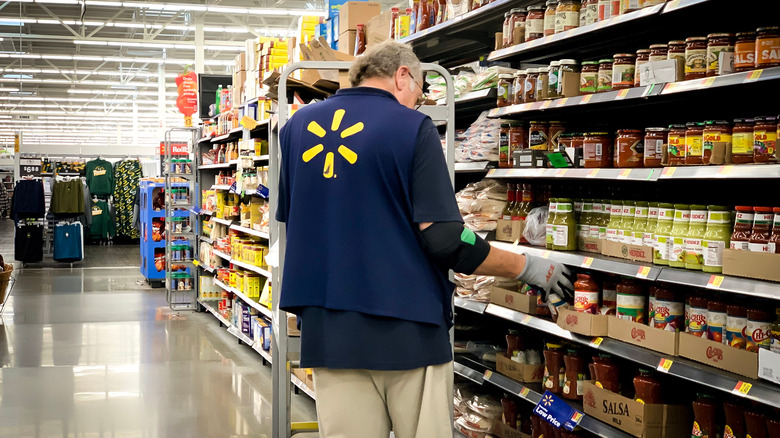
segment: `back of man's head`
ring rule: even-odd
[[[420,62],[409,45],[403,44],[392,40],[388,40],[370,48],[362,55],[357,57],[354,61],[349,71],[349,76],[352,87],[362,85],[364,80],[375,78],[393,78],[397,70],[402,66],[406,66],[417,78],[421,78]]]

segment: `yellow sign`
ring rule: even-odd
[[[668,373],[673,363],[673,361],[669,359],[662,358],[659,363],[657,370],[661,372]]]
[[[15,153],[19,153],[20,151],[20,138],[19,134],[15,134],[14,137],[14,149]]]
[[[240,122],[240,123],[243,127],[247,129],[252,130],[256,128],[258,124],[257,121],[252,118],[248,116],[243,116]]]
[[[590,342],[590,346],[596,348],[600,346],[603,341],[603,338],[601,337],[596,337]]]
[[[732,392],[736,395],[745,396],[747,396],[749,392],[752,387],[752,384],[740,381],[739,381]]]

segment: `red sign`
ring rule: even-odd
[[[189,155],[189,145],[185,141],[180,143],[171,143],[172,151],[171,155]],[[159,152],[161,156],[165,156],[165,142],[160,142],[160,147]]]
[[[181,113],[188,117],[193,115],[197,110],[197,92],[198,88],[197,79],[197,74],[193,71],[186,72],[188,73],[178,75],[175,81],[177,88],[178,97],[176,103],[177,107]]]

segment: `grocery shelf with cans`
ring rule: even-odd
[[[634,181],[680,180],[689,179],[743,179],[766,178],[780,178],[780,164],[742,164],[738,165],[682,166],[675,166],[660,168],[521,168],[497,168],[489,169],[487,176],[492,178],[565,179],[623,180]]]

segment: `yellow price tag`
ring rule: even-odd
[[[493,372],[490,370],[486,370],[484,376],[485,379],[490,379],[490,376],[491,378]]]
[[[590,346],[596,348],[598,348],[601,344],[603,342],[603,338],[601,337],[596,337],[590,342]]]
[[[675,173],[676,169],[676,167],[669,167],[665,168],[662,174],[664,176],[670,177]]]
[[[722,175],[726,175],[730,174],[733,170],[734,165],[725,165],[727,166],[722,166],[719,171],[719,174]]]
[[[747,396],[749,392],[752,387],[752,384],[745,382],[739,381],[736,385],[732,392],[733,394],[741,396]]]
[[[584,104],[589,103],[593,96],[593,94],[588,94],[581,99],[580,104]]]
[[[559,99],[557,107],[558,106],[564,106],[568,102],[568,98],[561,98],[563,99]]]
[[[581,267],[587,268],[590,267],[594,259],[591,257],[586,257],[583,261],[581,265]]]
[[[243,116],[240,122],[240,123],[243,127],[247,129],[252,130],[256,128],[258,124],[257,121],[252,118],[248,116]]]
[[[668,373],[673,363],[673,361],[669,359],[662,358],[659,363],[657,370],[660,372]]]
[[[592,169],[587,175],[587,177],[594,177],[598,174],[600,169]]]
[[[725,278],[726,277],[715,275],[711,275],[711,276],[708,282],[707,287],[712,288],[720,288]]]
[[[531,321],[532,316],[528,314],[526,314],[522,320],[521,322],[522,324],[526,324]]]
[[[714,82],[716,78],[714,77],[709,77],[711,78],[704,79],[702,82],[702,88],[707,88],[711,86]]]
[[[762,73],[763,73],[763,69],[757,69],[759,70],[754,70],[749,73],[746,78],[747,81],[755,80],[759,79]]]
[[[627,95],[629,91],[629,89],[623,89],[618,92],[616,99],[624,99]]]
[[[193,260],[193,265],[198,266],[200,265],[200,262],[197,260]]]
[[[543,252],[541,257],[544,258],[549,258],[551,253],[551,251],[547,250]]]
[[[647,278],[651,269],[650,267],[640,267],[636,276],[638,278]]]
[[[618,176],[618,178],[627,178],[629,175],[631,171],[631,169],[623,169]]]
[[[530,391],[530,389],[526,387],[523,387],[519,394],[520,396],[526,398]]]
[[[563,176],[567,173],[568,169],[561,169],[557,171],[557,176]]]
[[[669,9],[674,9],[678,7],[681,1],[682,0],[675,0],[670,3],[669,4]]]

